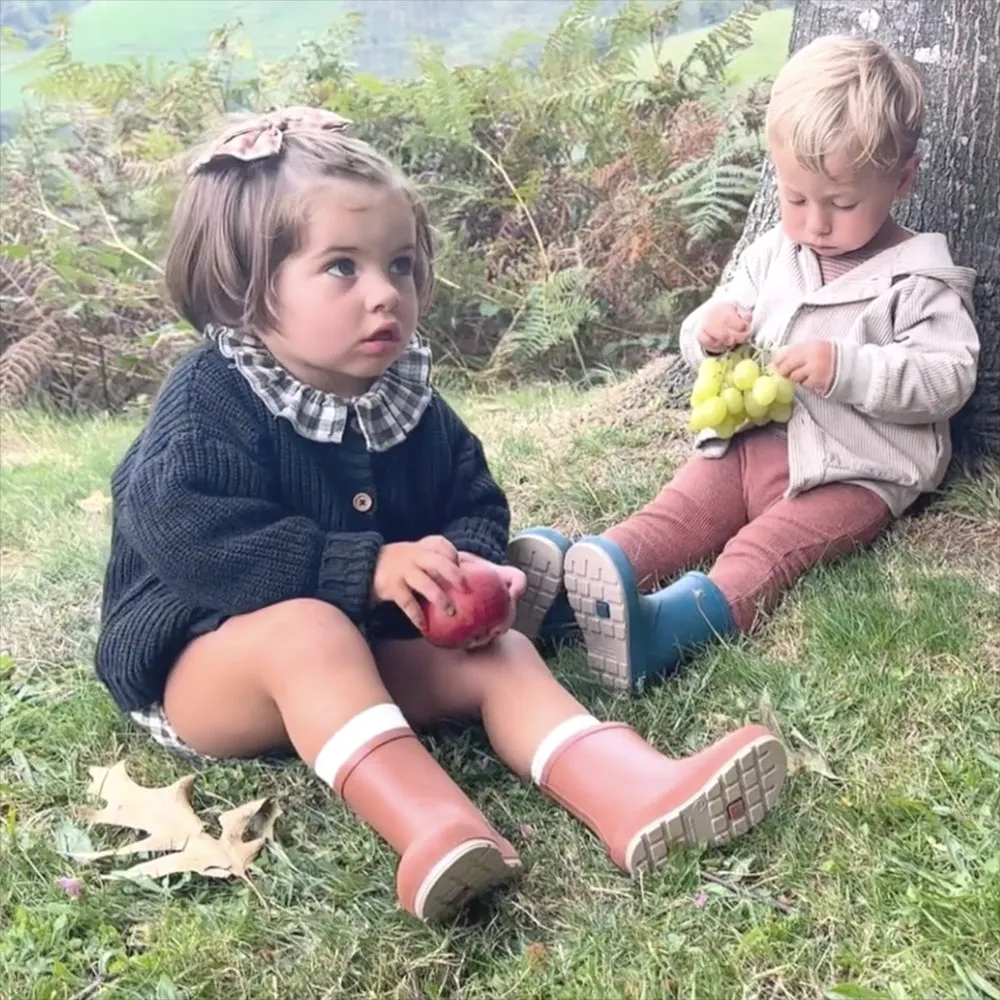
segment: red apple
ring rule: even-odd
[[[420,597],[420,602],[425,620],[424,637],[433,645],[444,648],[463,648],[475,641],[485,638],[491,630],[501,626],[508,620],[511,608],[511,598],[505,581],[491,564],[477,562],[463,565],[462,571],[467,582],[466,589],[444,586],[456,609],[456,614],[449,616],[436,606]]]

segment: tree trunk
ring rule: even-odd
[[[922,70],[926,88],[926,113],[922,165],[915,191],[894,213],[900,223],[918,231],[938,231],[947,235],[956,263],[974,268],[979,273],[974,295],[981,346],[978,386],[972,399],[952,423],[956,459],[964,465],[974,467],[985,454],[1000,452],[1000,0],[797,0],[789,48],[793,53],[818,36],[839,33],[873,36],[915,60]],[[727,265],[727,273],[744,246],[778,221],[772,166],[767,162],[741,237]]]

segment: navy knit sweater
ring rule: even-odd
[[[148,422],[112,476],[113,524],[96,657],[96,672],[122,710],[135,710],[161,700],[168,672],[188,641],[230,617],[294,598],[317,598],[338,607],[372,639],[417,634],[395,605],[372,607],[370,592],[376,559],[383,544],[442,534],[460,549],[503,564],[510,524],[506,498],[490,474],[481,443],[437,394],[416,428],[401,445],[369,454],[359,433],[349,432],[342,443],[318,443],[299,436],[288,421],[272,416],[234,367],[208,343],[193,350],[165,380]]]

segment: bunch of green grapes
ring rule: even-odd
[[[690,398],[691,410],[688,428],[696,433],[708,428],[720,437],[728,439],[748,426],[762,426],[770,422],[787,423],[791,416],[794,397],[794,383],[774,371],[766,351],[744,345],[723,355],[705,359],[701,364]]]

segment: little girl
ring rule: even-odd
[[[205,339],[167,377],[146,425],[113,475],[113,529],[96,666],[118,706],[167,747],[210,759],[255,756],[291,747],[325,784],[400,854],[396,890],[403,908],[421,919],[445,919],[471,898],[517,875],[519,856],[419,743],[413,728],[448,719],[480,719],[499,758],[590,827],[621,870],[647,872],[663,860],[670,843],[723,843],[759,822],[776,801],[786,772],[782,745],[762,726],[745,726],[689,759],[669,760],[623,724],[599,722],[554,679],[528,639],[505,626],[460,650],[439,649],[421,638],[422,598],[450,612],[449,588],[462,585],[464,568],[484,559],[497,567],[514,599],[525,596],[525,575],[504,562],[510,515],[504,494],[491,477],[480,442],[429,384],[429,353],[414,334],[434,281],[428,219],[410,187],[380,155],[347,133],[347,121],[329,112],[296,108],[239,121],[196,156],[173,219],[166,269],[170,298]]]
[[[703,432],[699,451],[645,508],[601,535],[571,543],[550,529],[531,529],[512,540],[508,559],[528,571],[533,601],[524,604],[516,625],[528,636],[555,632],[568,601],[584,638],[591,669],[612,687],[638,691],[647,680],[671,673],[684,653],[718,636],[748,630],[805,571],[871,542],[920,496],[941,483],[951,456],[948,421],[973,394],[979,347],[970,298],[975,272],[954,265],[943,234],[916,234],[894,223],[889,210],[913,187],[923,115],[923,93],[919,74],[895,53],[871,39],[832,36],[816,40],[792,57],[775,80],[767,115],[769,144],[778,186],[781,222],[746,249],[731,279],[684,321],[679,338],[683,357],[692,367],[750,340],[775,350],[775,369],[797,385],[790,422],[753,427],[728,440]],[[692,571],[702,560],[715,559],[709,574]]]

